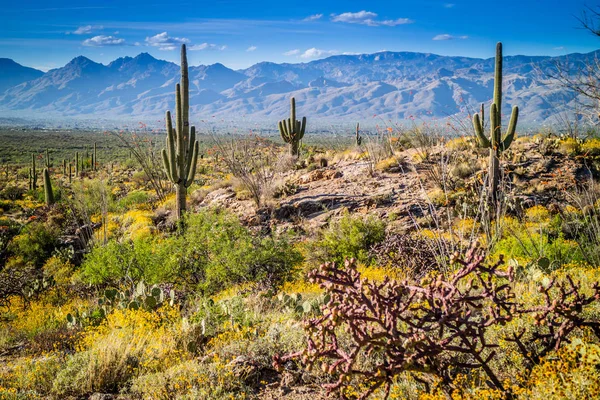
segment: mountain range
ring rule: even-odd
[[[254,124],[270,124],[289,115],[289,97],[295,96],[299,115],[305,115],[316,124],[326,125],[335,122],[357,122],[376,123],[414,119],[443,119],[451,116],[459,117],[477,108],[480,103],[490,101],[493,93],[494,60],[419,53],[383,51],[373,54],[339,55],[304,63],[282,63],[262,62],[242,70],[232,70],[221,64],[189,66],[191,120],[242,120]],[[7,117],[43,116],[50,119],[73,118],[125,120],[162,119],[165,111],[174,109],[174,88],[179,79],[179,65],[158,59],[145,52],[137,56],[118,58],[106,66],[82,56],[76,57],[63,67],[44,72],[19,65],[10,59],[0,58],[0,115]],[[512,105],[520,106],[520,122],[537,125],[545,123],[559,110],[568,110],[574,103],[573,95],[550,81],[546,75],[559,63],[567,63],[575,71],[583,64],[595,61],[600,51],[586,54],[574,54],[558,57],[509,56],[504,58],[504,100],[502,112],[508,114]]]

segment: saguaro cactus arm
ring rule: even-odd
[[[517,106],[514,106],[512,110],[511,116],[505,137],[502,142],[501,149],[503,151],[509,148],[515,136],[516,129],[518,118],[519,110]]]
[[[483,148],[487,148],[491,147],[491,145],[489,139],[485,136],[484,132],[482,119],[483,117],[480,118],[479,114],[477,112],[473,117],[473,123],[475,131],[481,147]],[[482,111],[483,109],[483,104],[482,106]]]

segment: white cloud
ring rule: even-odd
[[[226,49],[228,47],[224,45],[219,45],[207,43],[202,43],[200,44],[199,44],[188,46],[188,50],[192,51],[211,50],[217,50],[221,51]]]
[[[298,58],[307,59],[321,58],[321,57],[333,55],[340,54],[340,52],[336,50],[327,50],[319,49],[314,47],[306,50],[304,52],[299,49],[293,49],[282,54],[288,56],[297,56]],[[354,54],[352,53],[341,53],[344,54]]]
[[[456,5],[453,3],[445,3],[444,6],[446,8],[452,8]]]
[[[399,25],[410,24],[415,22],[407,18],[397,18],[399,19],[391,20],[386,20],[379,22],[381,25],[390,26],[395,26]]]
[[[167,32],[163,32],[151,37],[146,37],[145,41],[147,45],[160,48],[158,49],[165,51],[174,50],[178,48],[180,44],[187,43],[191,42],[188,38],[169,37]]]
[[[338,14],[331,14],[332,20],[334,22],[340,22],[354,24],[358,24],[370,26],[394,26],[413,23],[414,21],[407,18],[401,18],[390,20],[377,20],[378,14],[368,11],[363,10],[355,13],[349,12]]]
[[[377,17],[377,13],[369,12],[364,10],[359,12],[354,13],[350,12],[343,13],[338,15],[332,14],[332,22],[340,22],[362,24],[369,25],[373,23],[373,19]]]
[[[299,56],[302,58],[307,59],[318,58],[331,55],[338,54],[339,52],[335,50],[326,50],[318,49],[313,47],[307,50]]]
[[[463,39],[468,39],[468,36],[464,35],[460,36],[455,36],[448,34],[439,34],[432,38],[432,40],[439,41],[451,40],[458,39],[465,40]]]
[[[257,46],[251,46],[247,48],[246,51],[248,52],[252,52],[256,50],[257,50]]]
[[[315,15],[311,15],[305,18],[303,21],[309,22],[311,21],[315,21],[321,19],[323,16],[323,14],[313,14]]]
[[[95,30],[99,30],[103,29],[103,26],[96,26],[88,25],[86,26],[82,26],[77,28],[75,31],[71,32],[67,32],[67,34],[75,34],[77,35],[90,34]]]
[[[125,44],[125,39],[119,38],[112,36],[99,35],[85,40],[81,43],[85,46],[95,47],[112,46],[120,46]]]
[[[553,50],[557,50],[562,51],[560,50],[565,50],[565,47],[563,46],[557,46],[559,47],[554,47]]]

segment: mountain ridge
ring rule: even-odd
[[[296,96],[299,112],[315,120],[363,120],[374,116],[395,121],[415,118],[438,119],[467,113],[492,97],[494,59],[439,55],[431,53],[381,51],[373,54],[337,55],[302,63],[276,63],[264,61],[243,69],[233,70],[220,63],[190,66],[190,102],[195,118],[243,118],[270,123],[285,116],[289,97]],[[105,65],[83,56],[76,57],[64,66],[51,70],[31,79],[12,76],[10,72],[0,69],[0,81],[19,82],[0,91],[0,110],[7,115],[27,111],[41,111],[51,116],[102,118],[150,117],[174,107],[174,87],[179,78],[179,65],[158,59],[146,52],[133,57],[121,57]],[[575,53],[558,57],[517,55],[504,57],[504,114],[512,104],[521,106],[521,117],[525,122],[542,124],[552,116],[552,112],[573,107],[573,95],[558,87],[550,87],[545,76],[557,62],[566,62],[575,69],[600,55],[598,50],[590,53]]]

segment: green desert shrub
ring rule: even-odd
[[[8,246],[9,252],[21,258],[23,262],[30,264],[36,267],[42,267],[45,262],[51,255],[57,244],[59,232],[56,228],[45,223],[34,221],[25,226],[19,235],[15,236]]]
[[[585,258],[578,243],[572,240],[565,239],[561,233],[558,237],[553,237],[544,232],[538,233],[521,232],[519,233],[513,233],[502,239],[495,245],[493,250],[494,254],[501,254],[508,258],[513,258],[526,262],[547,259],[547,262],[539,264],[548,272],[569,263],[580,263],[585,261]]]
[[[200,213],[187,216],[185,233],[168,237],[141,238],[133,241],[120,242],[115,240],[110,241],[104,246],[97,246],[87,255],[82,267],[82,276],[84,281],[95,284],[117,284],[125,279],[142,280],[150,284],[167,282],[197,287],[210,294],[233,285],[248,282],[256,282],[270,287],[279,285],[291,278],[296,266],[301,263],[302,257],[286,236],[261,236],[252,233],[240,223],[235,216],[217,211],[208,210]]]
[[[151,200],[151,196],[145,191],[132,191],[124,197],[118,201],[118,207],[123,210],[129,210],[140,206],[141,205],[147,205]]]
[[[361,263],[370,263],[369,251],[373,246],[384,240],[386,227],[385,222],[379,220],[374,217],[353,217],[346,215],[337,221],[333,222],[330,226],[320,233],[317,239],[307,244],[307,256],[310,266],[315,266],[321,263],[330,262],[343,263],[346,258],[355,258]]]
[[[143,280],[151,284],[169,281],[169,277],[173,274],[174,263],[166,252],[166,248],[162,245],[158,239],[144,237],[131,241],[120,242],[116,240],[111,240],[105,245],[97,245],[86,257],[82,267],[82,277],[85,282],[96,284],[106,284],[117,285],[126,278],[135,281]]]
[[[262,236],[253,234],[239,222],[235,216],[219,211],[209,210],[198,214],[188,215],[185,234],[176,239],[181,271],[180,274],[200,284],[206,292],[211,293],[235,284],[250,282],[256,282],[270,286],[277,286],[291,278],[295,268],[302,260],[300,253],[296,250],[286,236]]]
[[[23,188],[16,186],[12,185],[14,186],[8,186],[1,190],[0,193],[0,199],[5,200],[18,200],[22,199],[26,192],[27,191]]]

